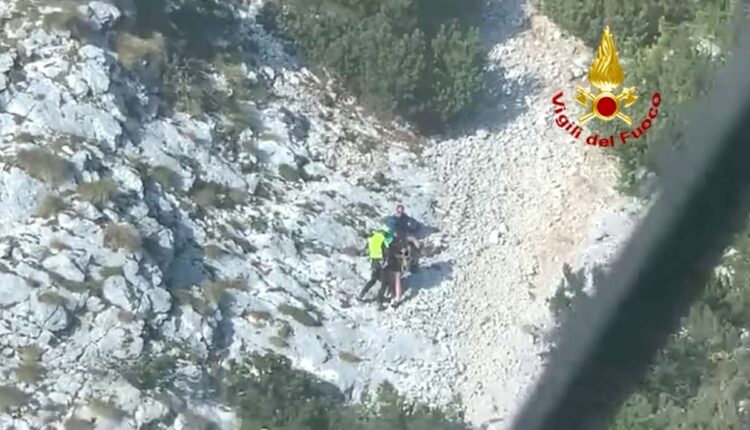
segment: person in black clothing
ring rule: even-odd
[[[404,234],[394,231],[394,240],[388,248],[388,254],[383,272],[384,277],[381,283],[381,288],[378,294],[378,299],[381,305],[384,305],[385,299],[385,292],[390,288],[394,305],[398,305],[402,298],[402,292],[401,279],[409,249],[409,244],[408,240]]]
[[[403,204],[398,204],[395,209],[395,213],[388,218],[387,224],[394,232],[398,232],[405,236],[415,234],[418,228],[416,221],[405,213],[405,209]]]

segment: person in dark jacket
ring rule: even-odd
[[[395,209],[395,213],[388,218],[387,223],[388,227],[392,229],[395,232],[403,233],[403,235],[408,236],[416,233],[418,226],[415,220],[405,213],[405,209],[403,204],[398,204]]]
[[[420,244],[414,235],[419,229],[419,223],[411,217],[405,213],[405,209],[403,204],[397,204],[394,215],[389,216],[385,224],[395,233],[398,233],[402,239],[407,241],[407,252],[411,253],[410,260],[410,265],[409,270],[415,273],[418,269],[418,260],[420,248]]]

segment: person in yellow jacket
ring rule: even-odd
[[[367,250],[371,265],[371,274],[370,278],[358,296],[359,301],[364,300],[365,295],[378,281],[382,282],[384,263],[388,255],[388,249],[393,240],[393,234],[389,227],[385,226],[375,232],[367,241]]]

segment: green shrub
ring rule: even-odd
[[[204,210],[210,208],[231,209],[245,202],[246,198],[246,193],[242,190],[236,189],[212,182],[196,181],[189,192],[189,195],[198,206]]]
[[[125,414],[121,409],[111,402],[98,399],[94,399],[89,402],[88,407],[92,414],[98,419],[119,422],[124,418]]]
[[[180,184],[180,178],[178,174],[171,169],[165,166],[156,166],[148,169],[148,175],[153,181],[161,186],[165,190],[172,191],[178,188]]]
[[[300,174],[297,168],[288,164],[280,164],[278,168],[279,175],[286,181],[291,182],[297,182],[300,178]]]
[[[67,208],[67,204],[58,196],[48,194],[40,199],[36,208],[36,216],[43,218],[48,219],[58,214]]]
[[[38,148],[22,150],[17,153],[17,164],[31,176],[36,179],[50,185],[59,185],[68,179],[72,169],[72,165],[68,161],[53,153],[47,150]]]
[[[321,322],[315,317],[310,314],[307,310],[296,307],[291,305],[286,304],[282,304],[277,307],[280,313],[290,316],[299,323],[306,326],[313,327],[321,326]]]
[[[227,290],[247,290],[247,284],[241,280],[221,280],[219,281],[207,281],[203,283],[203,293],[207,300],[212,303],[218,303],[225,294]]]
[[[35,345],[28,345],[19,348],[17,352],[19,360],[23,363],[31,363],[36,362],[40,360],[43,353],[43,351],[39,346]]]
[[[29,400],[29,396],[24,392],[14,386],[0,385],[0,412],[8,411],[11,408],[23,405]]]
[[[121,266],[107,266],[101,268],[99,273],[102,278],[106,279],[113,276],[122,276],[123,274],[123,267]]]
[[[83,182],[79,184],[76,191],[80,198],[96,205],[101,205],[110,201],[115,195],[118,189],[118,184],[113,180],[109,178],[106,178],[91,182]]]
[[[20,382],[27,384],[32,384],[39,381],[43,379],[46,373],[46,369],[38,363],[23,363],[15,368],[14,372],[17,380]]]
[[[285,339],[282,338],[277,336],[270,336],[268,340],[271,345],[281,349],[287,348],[289,346]]]
[[[118,32],[115,41],[115,50],[118,60],[124,68],[131,69],[145,61],[153,61],[157,63],[163,63],[166,50],[166,43],[163,35],[159,32],[155,32],[149,37],[144,38],[127,32]]]
[[[216,95],[209,77],[210,71],[206,63],[200,60],[174,54],[167,61],[163,75],[165,96],[175,109],[193,116],[199,116],[219,108],[220,102],[215,99]]]
[[[122,371],[123,377],[135,387],[141,390],[150,390],[168,387],[174,381],[177,364],[176,358],[166,353],[157,354],[151,353],[147,353],[136,362]]]
[[[227,404],[233,407],[242,422],[242,428],[276,430],[288,429],[345,430],[414,430],[418,429],[443,430],[469,430],[460,419],[448,417],[446,413],[418,404],[411,403],[398,396],[392,386],[385,384],[378,389],[377,408],[348,404],[344,395],[334,386],[320,380],[308,373],[293,368],[287,358],[270,353],[264,356],[253,354],[244,362],[232,361],[222,376],[222,396]]]
[[[448,121],[471,104],[480,85],[483,60],[478,32],[470,23],[481,15],[481,2],[453,0],[395,0],[383,1],[361,0],[321,0],[316,2],[295,1],[287,3],[279,14],[279,26],[305,53],[313,65],[333,72],[368,106],[377,112],[385,114],[395,111],[427,129],[434,129],[436,121]]]
[[[37,297],[39,302],[55,306],[60,306],[65,303],[65,299],[60,294],[55,291],[46,291],[39,293]]]
[[[203,247],[204,254],[209,258],[213,258],[214,259],[219,257],[227,252],[225,249],[220,246],[213,244],[208,244]]]
[[[129,324],[135,321],[135,315],[134,315],[130,312],[123,309],[119,309],[117,315],[117,320],[124,324]]]
[[[345,362],[352,363],[358,363],[362,361],[360,357],[353,353],[346,351],[339,351],[339,359]]]
[[[141,248],[142,241],[139,233],[132,225],[121,223],[114,223],[109,225],[105,228],[103,240],[104,246],[112,250],[126,250],[131,252],[135,252]]]
[[[88,421],[73,417],[66,420],[64,424],[64,430],[95,430],[96,428],[95,424],[89,421]]]

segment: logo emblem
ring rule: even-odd
[[[604,121],[609,121],[618,118],[628,125],[632,125],[632,118],[621,111],[623,107],[628,108],[639,98],[635,95],[636,87],[623,88],[619,94],[615,94],[617,88],[621,86],[624,80],[624,73],[619,61],[618,54],[613,35],[607,25],[604,30],[593,62],[589,70],[588,79],[591,85],[599,90],[599,94],[594,94],[589,90],[579,86],[576,91],[575,100],[589,110],[578,118],[578,123],[583,124],[595,117]]]

